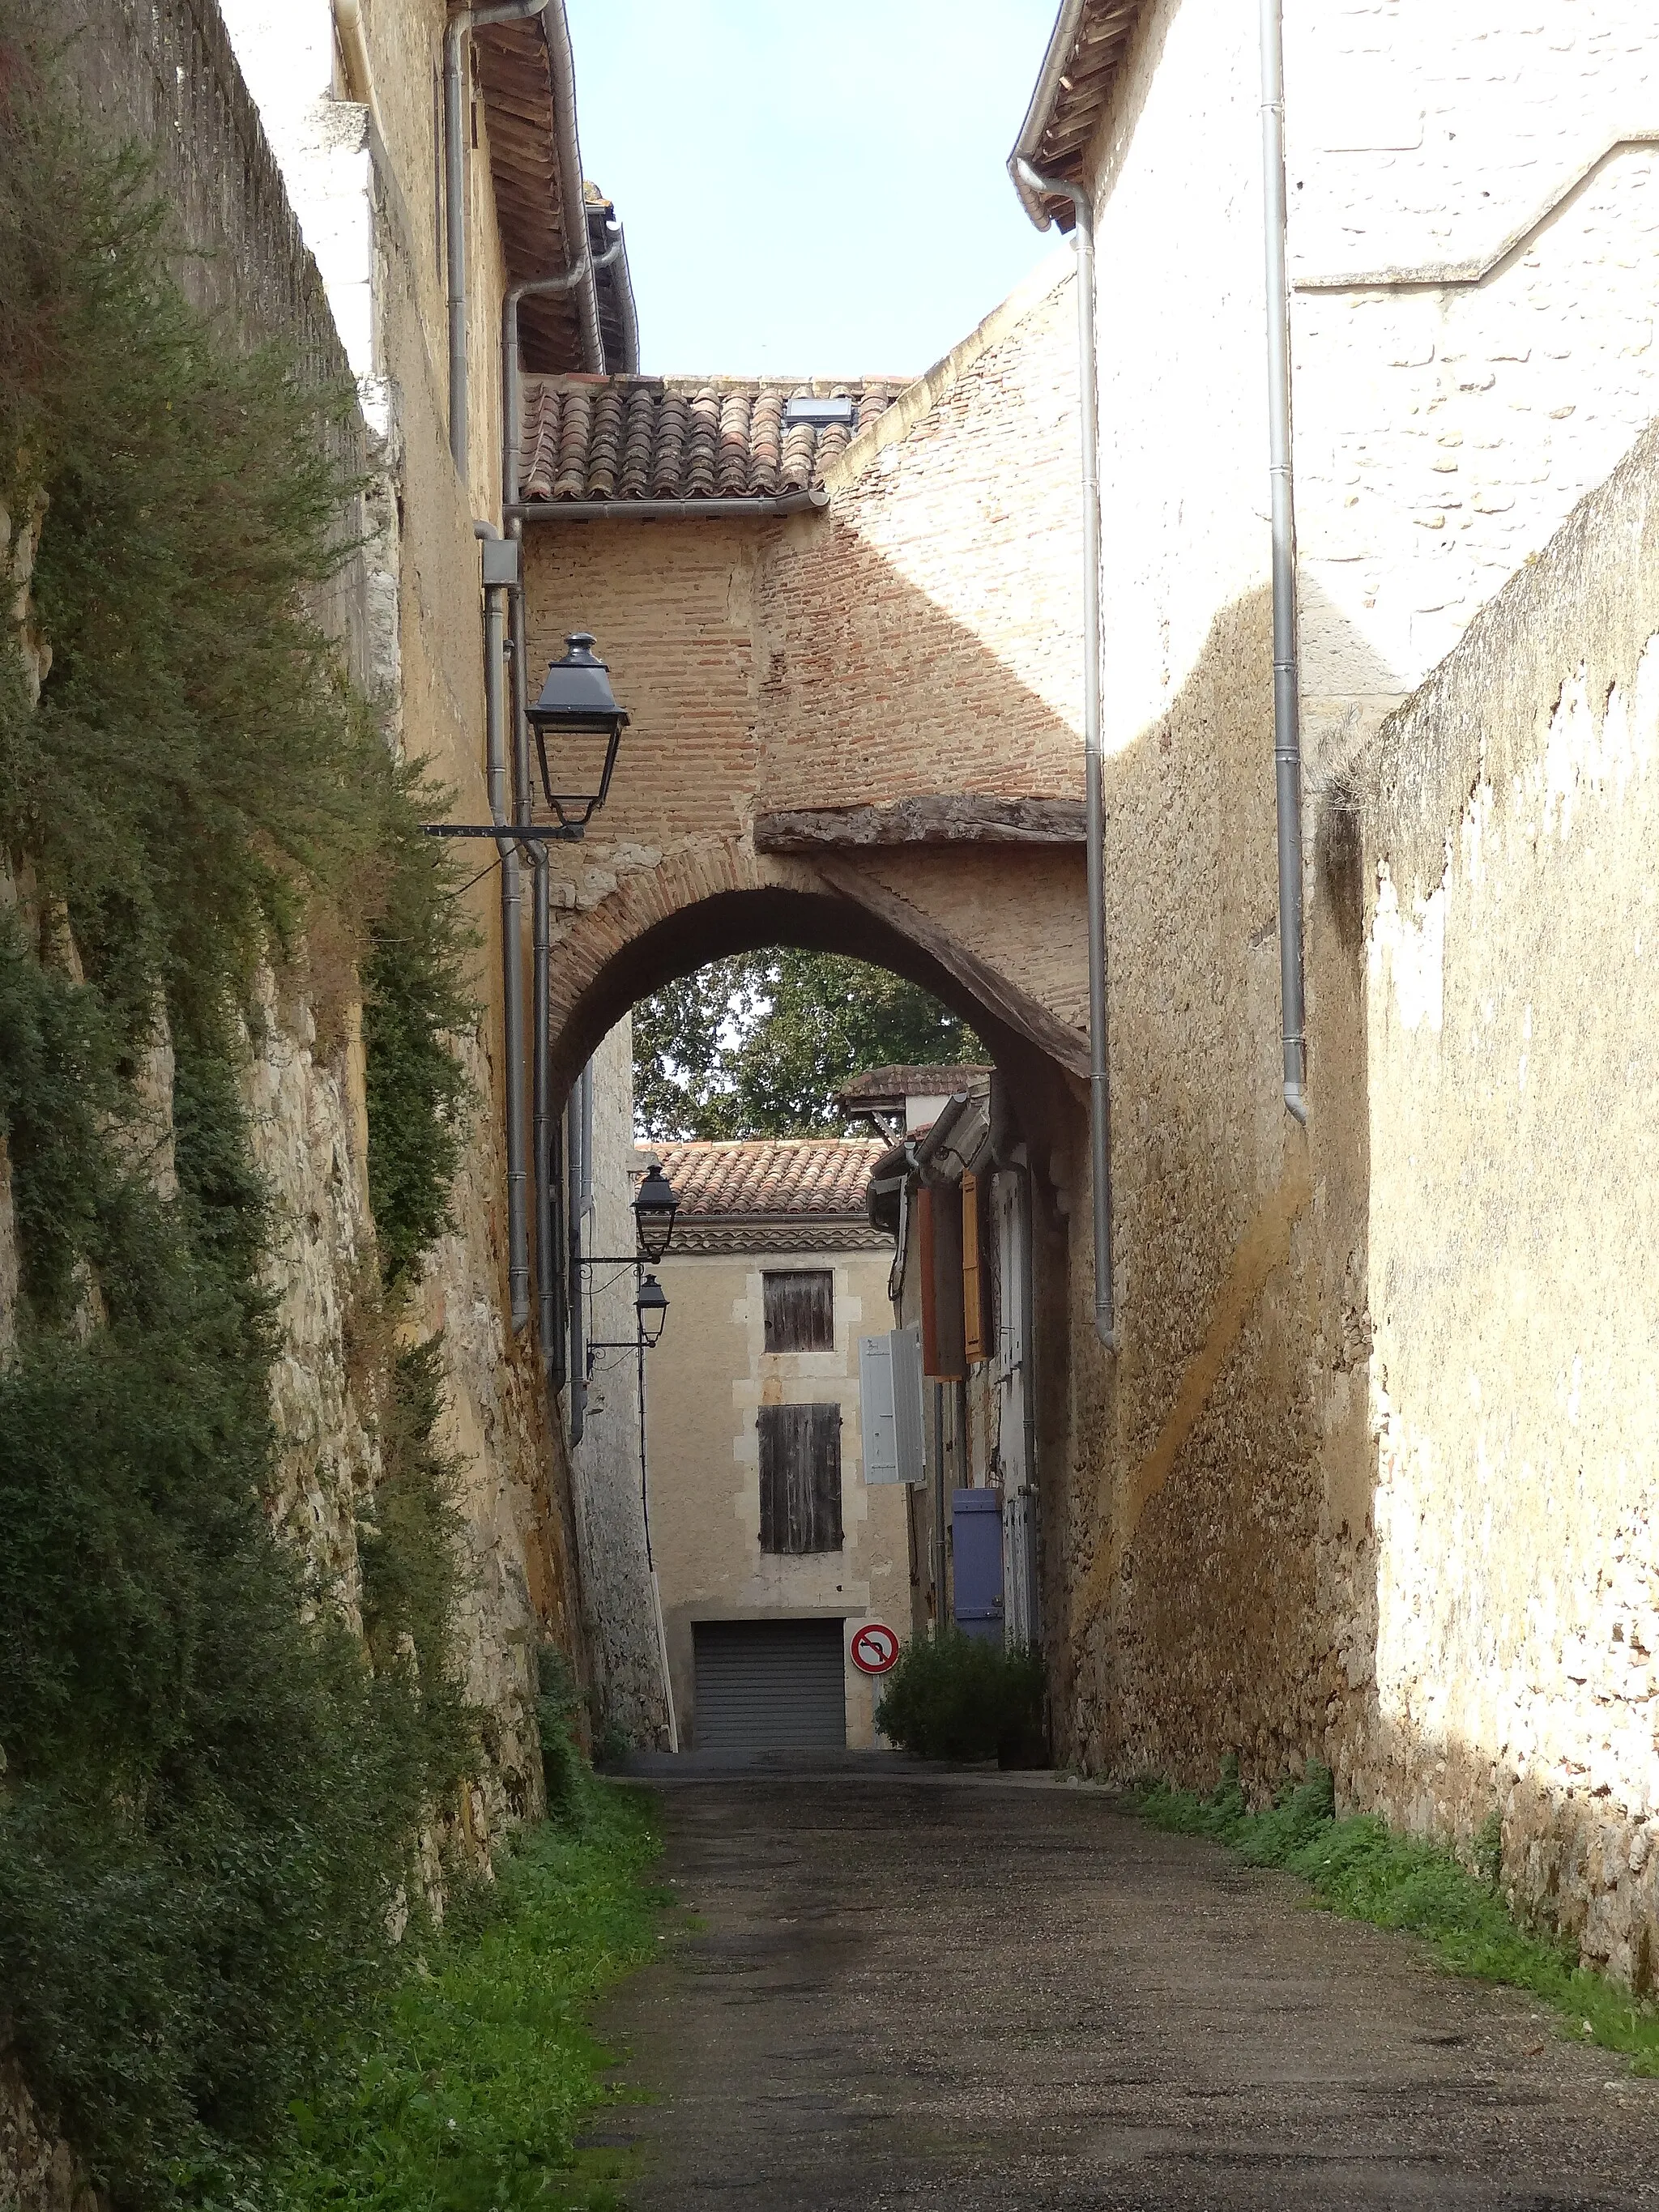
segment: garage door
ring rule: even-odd
[[[839,1620],[763,1622],[708,1622],[694,1624],[696,1678],[695,1736],[697,1749],[846,1747],[843,1626]]]

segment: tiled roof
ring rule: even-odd
[[[784,495],[813,489],[853,436],[884,410],[908,380],[841,382],[568,374],[525,377],[520,467],[521,495],[529,500],[686,499]],[[793,397],[848,397],[856,404],[854,425],[783,424],[784,404]]]
[[[901,1100],[907,1097],[948,1097],[958,1091],[973,1090],[976,1080],[988,1076],[992,1071],[988,1064],[958,1063],[953,1064],[889,1066],[868,1071],[851,1079],[838,1094],[839,1101],[849,1103],[873,1101]]]
[[[640,1156],[659,1159],[679,1200],[679,1222],[745,1218],[799,1217],[810,1220],[837,1216],[864,1223],[864,1194],[869,1175],[887,1148],[882,1142],[860,1139],[794,1139],[672,1143],[643,1149]]]

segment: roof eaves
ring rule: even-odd
[[[1106,108],[1115,79],[1142,5],[1142,0],[1063,0],[1022,128],[1007,161],[1009,173],[1030,217],[1037,228],[1071,229],[1074,217],[1069,200],[1036,192],[1020,173],[1020,162],[1027,162],[1040,173],[1081,184],[1081,160]]]

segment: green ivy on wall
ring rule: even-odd
[[[178,2203],[268,2137],[392,1969],[389,1927],[410,1897],[420,1826],[466,1769],[474,1738],[450,1648],[459,1568],[453,1470],[432,1442],[440,1409],[436,1349],[394,1352],[384,1310],[376,1401],[386,1476],[362,1511],[363,1640],[271,1534],[273,1317],[261,1276],[270,1209],[251,1155],[238,1081],[255,968],[331,942],[365,984],[373,1190],[387,1281],[407,1282],[444,1219],[466,1098],[447,1034],[465,1024],[465,934],[445,860],[419,833],[419,779],[397,769],[313,611],[349,548],[350,392],[317,390],[278,348],[237,349],[191,308],[168,273],[165,219],[142,161],[93,144],[56,88],[19,0],[0,0],[0,493],[16,550],[39,520],[28,635],[0,633],[0,843],[16,900],[0,908],[0,1111],[21,1270],[13,1346],[0,1359],[0,2041],[119,2205]],[[140,1088],[153,1046],[171,1044],[177,1196],[158,1194]]]

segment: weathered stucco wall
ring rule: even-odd
[[[1108,1771],[1156,1765],[1205,1781],[1231,1748],[1258,1786],[1316,1753],[1332,1756],[1347,1800],[1467,1833],[1504,1793],[1511,1875],[1623,1972],[1638,1965],[1627,1895],[1647,1845],[1589,1845],[1596,1820],[1560,1808],[1603,1784],[1646,1817],[1632,1771],[1648,1639],[1641,1629],[1641,1304],[1612,1285],[1647,1273],[1649,1231],[1625,1190],[1644,1061],[1610,1010],[1601,1044],[1566,1027],[1572,977],[1632,959],[1591,901],[1648,896],[1623,842],[1591,845],[1585,794],[1567,847],[1527,775],[1638,805],[1632,736],[1643,630],[1637,542],[1610,529],[1593,586],[1582,521],[1540,553],[1577,499],[1620,459],[1651,410],[1646,151],[1613,142],[1650,129],[1638,11],[1609,0],[1561,24],[1401,1],[1288,15],[1293,322],[1310,797],[1307,938],[1312,1127],[1301,1135],[1279,1103],[1255,28],[1218,0],[1147,8],[1092,156],[1098,210],[1107,624],[1107,860],[1120,1357],[1094,1352],[1086,1255],[1073,1238],[1073,1456],[1051,1620],[1068,1747]],[[1533,609],[1456,652],[1372,750],[1364,740],[1531,555],[1500,606]],[[1538,1124],[1536,1031],[1547,1000],[1560,1010],[1557,1120]],[[1477,741],[1498,715],[1528,755],[1486,802]],[[1469,286],[1395,283],[1513,237],[1514,253]],[[1452,908],[1468,878],[1470,1012],[1454,1043]],[[1377,782],[1409,740],[1446,764],[1430,806],[1419,774]],[[1620,1090],[1575,1134],[1565,1085],[1599,1080]],[[1547,1332],[1588,1305],[1604,1339],[1546,1350]],[[1313,860],[1317,797],[1355,787],[1361,807],[1330,811]],[[1573,1359],[1610,1379],[1594,1427]],[[1581,169],[1594,173],[1524,238],[1527,225]],[[1528,1580],[1545,1528],[1559,1536],[1547,1577]],[[1385,1398],[1367,1403],[1374,1331]],[[1500,1034],[1514,1104],[1491,1073]],[[1616,604],[1632,628],[1601,644]]]
[[[632,1264],[614,1264],[635,1250],[632,1021],[627,1018],[605,1039],[592,1060],[591,1186],[581,1228],[583,1250],[593,1261],[586,1270],[584,1340],[597,1346],[586,1389],[581,1436],[571,1451],[571,1474],[582,1598],[600,1727],[647,1748],[666,1747],[667,1714],[641,1490],[639,1397],[635,1355],[615,1347],[635,1340],[636,1274]]]
[[[1659,1523],[1656,1523],[1659,1224],[1653,1192],[1659,1069],[1659,896],[1650,865],[1659,810],[1659,439],[1651,434],[1489,608],[1326,801],[1364,872],[1373,1515],[1361,1583],[1375,1606],[1375,1674],[1340,1745],[1344,1790],[1409,1827],[1471,1831],[1501,1809],[1506,1878],[1525,1902],[1555,1914],[1592,1959],[1650,1986],[1659,1921]]]
[[[771,1250],[731,1255],[670,1252],[660,1272],[672,1306],[663,1340],[647,1364],[649,1456],[653,1535],[682,1744],[696,1744],[693,1624],[699,1620],[836,1616],[850,1623],[874,1615],[905,1634],[909,1626],[909,1553],[904,1487],[864,1485],[857,1338],[889,1327],[888,1253]],[[836,1551],[793,1557],[761,1551],[757,1408],[763,1404],[838,1402],[843,1413],[841,1436],[844,1547]],[[764,1347],[763,1272],[800,1267],[833,1271],[835,1347],[828,1352],[768,1352]],[[848,1744],[865,1748],[874,1743],[872,1682],[848,1662],[846,1668]]]

